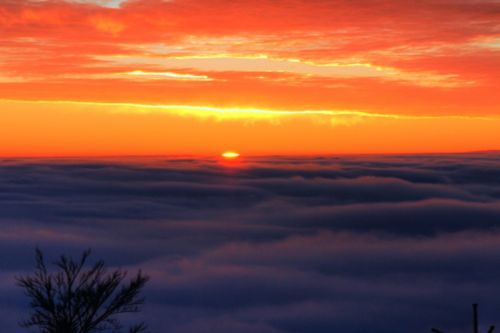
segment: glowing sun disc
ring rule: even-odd
[[[227,151],[223,153],[222,152],[221,156],[226,159],[235,159],[241,156],[240,155],[240,154],[236,152],[232,151]]]

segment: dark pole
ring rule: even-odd
[[[478,304],[473,304],[473,315],[474,329],[474,333],[479,333],[478,322]]]

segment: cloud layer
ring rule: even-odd
[[[216,160],[183,158],[74,160],[1,160],[0,165],[0,307],[3,326],[10,332],[22,332],[15,325],[27,310],[21,291],[13,288],[13,276],[33,268],[33,249],[37,244],[52,257],[61,253],[75,254],[88,247],[110,264],[131,269],[142,268],[153,277],[147,291],[147,305],[142,313],[154,332],[253,332],[257,333],[314,332],[426,332],[433,326],[460,333],[469,331],[470,303],[479,301],[482,305],[481,319],[485,325],[498,319],[500,301],[495,297],[500,291],[498,285],[500,250],[500,156],[494,154],[376,157],[248,158],[236,166],[225,165]]]
[[[97,100],[104,101],[181,103],[189,97],[189,103],[221,106],[242,105],[282,108],[298,107],[360,109],[368,111],[419,114],[496,114],[499,106],[494,93],[499,83],[499,20],[500,6],[497,1],[427,0],[412,4],[395,0],[347,1],[342,0],[290,1],[254,0],[250,1],[204,0],[61,1],[8,0],[0,2],[0,98]],[[156,73],[156,75],[129,75],[129,73]],[[296,96],[291,106],[289,95]]]

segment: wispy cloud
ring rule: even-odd
[[[180,115],[200,117],[204,118],[211,117],[221,120],[226,120],[245,119],[252,120],[294,117],[318,117],[331,118],[333,124],[335,124],[335,119],[349,118],[364,119],[362,118],[405,120],[468,120],[480,120],[489,121],[500,120],[500,116],[478,116],[456,115],[444,115],[440,116],[432,115],[414,115],[383,113],[375,113],[357,110],[303,110],[299,109],[291,110],[278,110],[237,107],[221,107],[189,105],[147,104],[112,102],[61,101],[32,101],[10,100],[0,100],[2,102],[21,105],[26,104],[51,106],[49,105],[64,105],[108,107],[109,112],[114,113],[120,112],[129,113],[170,113],[176,115]],[[199,80],[204,81],[210,79],[187,74],[130,72],[124,74],[129,75],[160,77],[164,76],[170,79],[189,80]]]
[[[182,73],[168,72],[150,72],[139,70],[135,70],[133,71],[122,73],[117,74],[119,75],[123,75],[145,79],[162,79],[183,80],[206,81],[214,80],[209,77],[205,75],[199,75]]]

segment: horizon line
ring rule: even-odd
[[[500,149],[493,149],[491,150],[484,150],[435,152],[407,152],[353,153],[298,153],[294,154],[286,153],[260,154],[241,154],[241,159],[250,158],[288,157],[302,157],[306,158],[323,157],[345,157],[368,156],[384,156],[388,157],[395,156],[418,156],[441,155],[465,155],[488,154],[500,154]],[[108,159],[128,158],[132,159],[151,158],[220,158],[222,152],[217,154],[167,154],[119,154],[87,155],[4,155],[0,155],[0,159],[87,159]]]

